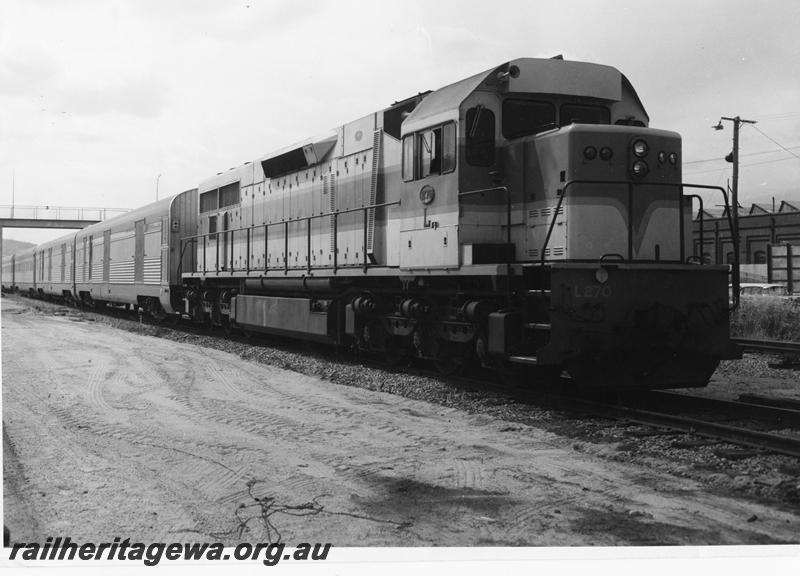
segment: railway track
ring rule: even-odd
[[[781,406],[763,404],[752,401],[733,401],[672,392],[637,392],[620,394],[615,398],[589,398],[568,396],[567,400],[589,411],[634,423],[668,430],[672,430],[755,449],[800,458],[800,410]]]
[[[520,402],[571,412],[575,412],[652,427],[667,432],[685,433],[721,443],[728,443],[762,452],[774,453],[800,458],[800,401],[786,400],[755,395],[743,395],[737,400],[711,398],[688,393],[660,391],[619,391],[578,388],[567,378],[562,377],[559,381],[532,388],[510,387],[508,385],[462,377],[447,377],[446,381],[470,390],[485,390],[508,396]],[[418,369],[417,373],[435,376],[432,372]]]
[[[710,398],[683,393],[659,391],[624,391],[590,390],[578,388],[569,380],[564,378],[555,383],[522,388],[473,377],[443,376],[432,370],[416,367],[409,370],[414,374],[437,378],[462,389],[489,391],[510,397],[517,401],[573,412],[577,412],[644,425],[667,431],[676,431],[759,450],[800,458],[800,402],[789,405],[777,399],[751,395],[735,401]],[[753,341],[752,348],[741,339],[736,342],[749,349],[776,351],[782,352],[800,350],[800,344]],[[180,324],[169,328],[199,335],[214,336],[207,329],[194,325]],[[111,309],[111,315],[131,317],[129,313]],[[387,368],[376,361],[367,361],[374,367]],[[235,335],[232,339],[241,342],[248,341],[242,336]],[[283,348],[288,348],[286,343],[268,342]],[[795,434],[784,433],[791,429]]]
[[[735,338],[730,339],[744,350],[761,351],[768,352],[783,353],[800,354],[800,342],[772,341],[755,339]]]

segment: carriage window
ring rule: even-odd
[[[468,163],[474,166],[490,166],[494,163],[495,139],[495,117],[493,112],[480,105],[468,110],[466,116],[466,158]]]
[[[581,124],[610,124],[610,112],[608,108],[601,106],[569,104],[563,104],[560,110],[560,126],[566,126],[574,123]]]
[[[510,99],[503,102],[502,130],[504,138],[511,139],[534,134],[556,127],[555,107],[553,103],[514,99]]]

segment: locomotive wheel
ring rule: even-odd
[[[455,374],[461,371],[465,364],[467,359],[464,347],[461,345],[445,341],[439,341],[434,357],[434,365],[441,374],[446,376]]]
[[[391,337],[391,336],[386,339],[384,351],[384,357],[386,362],[391,366],[398,366],[409,357],[409,350],[403,346],[401,341],[396,337]]]
[[[216,327],[222,326],[222,319],[219,309],[216,305],[212,307],[212,311],[206,315],[206,321],[208,329],[211,333],[214,331]]]
[[[154,299],[149,299],[146,305],[146,309],[149,315],[153,317],[155,321],[159,324],[163,322],[167,315],[163,308],[158,300]]]

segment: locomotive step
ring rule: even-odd
[[[541,296],[550,297],[551,295],[551,290],[549,289],[540,290],[534,289],[530,289],[532,290],[527,290],[527,295],[532,296]]]
[[[524,326],[526,329],[544,331],[548,331],[551,329],[551,325],[548,323],[526,323]]]

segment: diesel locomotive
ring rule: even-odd
[[[198,187],[3,261],[5,285],[34,294],[61,296],[89,305],[110,303],[138,305],[157,317],[181,315],[211,325],[327,342],[385,356],[392,363],[411,357],[430,359],[445,372],[478,365],[523,373],[530,378],[568,372],[576,382],[591,386],[662,388],[706,385],[721,359],[739,357],[729,338],[728,266],[707,265],[693,253],[690,230],[695,196],[681,178],[681,139],[677,133],[650,128],[648,115],[628,79],[612,67],[562,59],[518,59],[431,92],[426,92],[204,180]]]

